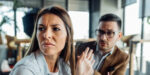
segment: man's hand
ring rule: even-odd
[[[78,56],[78,59],[76,69],[76,75],[93,75],[94,73],[94,71],[92,67],[95,61],[93,58],[93,50],[90,50],[90,52],[88,46],[85,51],[80,55],[82,56]]]

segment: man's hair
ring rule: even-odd
[[[118,25],[120,31],[121,29],[121,21],[120,17],[117,16],[117,15],[110,13],[108,14],[106,14],[102,16],[99,20],[99,24],[101,21],[116,21]]]

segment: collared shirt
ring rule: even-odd
[[[114,48],[113,46],[112,50],[104,55],[103,54],[101,50],[99,48],[97,43],[96,50],[94,53],[94,56],[95,62],[93,66],[93,67],[95,70],[99,70],[102,66],[104,62],[104,61],[106,58],[107,57],[111,54],[113,53]]]
[[[10,75],[71,75],[71,71],[69,65],[61,58],[58,59],[58,67],[59,71],[54,73],[50,72],[48,68],[48,66],[44,57],[43,53],[41,51],[37,51],[33,53],[32,53],[29,55],[25,57],[15,65],[15,66],[11,72]]]

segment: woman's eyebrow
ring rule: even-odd
[[[53,26],[60,26],[60,24],[50,24]]]
[[[62,27],[62,25],[58,24],[50,24],[52,25],[48,25],[54,27],[59,26],[57,27]],[[38,24],[38,26],[46,26],[43,24]]]
[[[46,26],[43,24],[37,24],[40,26]]]
[[[52,27],[62,27],[64,25],[58,24],[51,24]]]

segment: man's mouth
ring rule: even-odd
[[[98,43],[102,46],[105,46],[106,44],[106,42],[101,41]]]
[[[101,45],[105,45],[105,43],[100,43]]]

